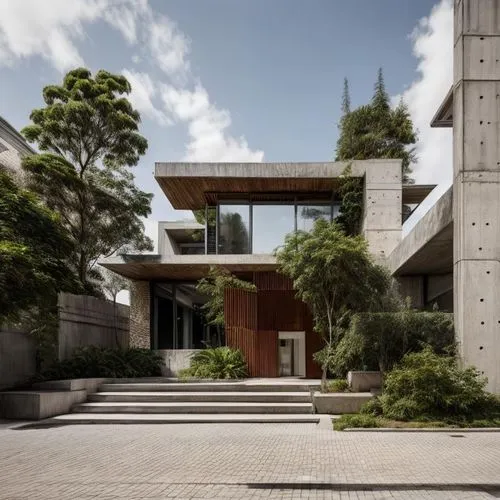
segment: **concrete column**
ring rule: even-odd
[[[362,233],[368,241],[370,250],[375,257],[381,260],[388,256],[401,240],[402,234],[402,187],[401,160],[370,160],[366,162],[365,177],[364,208],[362,227]]]
[[[136,347],[150,349],[150,283],[147,281],[135,281],[131,283],[130,294],[130,347]]]
[[[454,162],[453,202],[454,232],[454,305],[456,334],[464,364],[476,366],[481,373],[488,377],[488,390],[500,393],[500,0],[455,0],[454,27],[454,107],[453,112]]]

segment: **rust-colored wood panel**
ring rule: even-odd
[[[226,343],[229,347],[240,349],[245,357],[248,365],[250,376],[259,376],[257,362],[258,362],[256,338],[257,316],[257,293],[238,289],[226,289],[224,296],[224,311]]]
[[[279,377],[278,364],[278,331],[258,331],[257,336],[257,340],[258,366],[259,376],[264,377]]]
[[[293,290],[293,284],[291,279],[283,275],[276,272],[270,271],[272,272],[255,272],[253,281],[259,291],[262,290]]]
[[[295,298],[295,293],[291,290],[275,290],[271,291],[258,291],[258,330],[305,331],[305,319],[307,311],[307,306],[302,302]]]
[[[257,327],[257,293],[239,289],[229,288],[225,290],[224,297],[224,312],[225,326],[226,328],[235,327],[242,327],[256,331]]]
[[[311,329],[306,331],[306,376],[309,378],[321,378],[322,374],[321,368],[313,359],[313,354],[317,352],[323,348],[324,343],[320,335],[316,332]]]

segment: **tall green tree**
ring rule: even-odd
[[[415,145],[417,140],[417,133],[414,127],[406,104],[401,100],[395,109],[391,109],[389,96],[386,90],[382,69],[379,70],[373,96],[370,103],[351,110],[345,106],[345,98],[342,99],[342,107],[343,115],[339,124],[340,132],[336,150],[336,161],[375,159],[402,159],[402,170],[404,182],[411,183],[411,165],[416,162]]]
[[[323,381],[325,381],[330,357],[341,338],[352,314],[356,312],[374,310],[380,308],[390,286],[390,278],[387,271],[373,262],[368,250],[367,242],[360,236],[348,237],[336,223],[318,219],[315,223],[313,230],[309,232],[300,231],[287,235],[284,246],[276,252],[279,271],[291,278],[298,298],[307,304],[313,316],[316,330],[324,341],[327,355],[322,357]]]
[[[76,284],[72,279],[72,274],[65,262],[73,250],[72,243],[67,236],[56,214],[43,205],[36,195],[18,186],[4,166],[0,165],[0,324],[4,321],[18,319],[20,313],[25,309],[56,302],[58,291],[77,291]]]
[[[90,71],[83,67],[69,72],[64,78],[62,85],[49,85],[42,90],[45,107],[33,110],[30,116],[33,123],[21,130],[28,141],[37,143],[42,153],[24,158],[23,167],[28,174],[29,187],[41,196],[48,207],[58,213],[74,246],[74,252],[68,261],[87,293],[100,294],[102,277],[96,265],[98,259],[122,250],[139,251],[152,249],[152,241],[145,236],[141,218],[149,215],[152,195],[139,190],[134,183],[134,177],[128,167],[135,166],[147,148],[147,141],[138,131],[140,116],[125,96],[132,90],[125,77],[101,70],[93,77]]]

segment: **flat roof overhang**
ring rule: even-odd
[[[453,190],[451,186],[422,218],[386,259],[386,264],[395,276],[434,274],[445,274],[453,271],[453,213],[452,206]]]
[[[160,254],[143,255],[124,255],[103,260],[99,264],[127,278],[135,280],[182,280],[191,281],[198,280],[206,276],[211,266],[221,266],[236,274],[263,271],[273,271],[277,269],[276,258],[271,255],[259,255],[255,254],[239,255],[171,255],[162,261]]]
[[[431,121],[430,126],[435,128],[453,127],[453,87],[451,87],[438,109]]]
[[[302,194],[306,197],[331,196],[338,187],[340,178],[348,163],[344,162],[325,162],[321,163],[156,163],[155,177],[174,209],[193,210],[204,208],[206,203],[216,204],[218,200],[248,196],[250,194],[260,201],[269,201],[283,199],[292,195]],[[434,189],[435,185],[403,185],[403,204],[419,204]],[[352,161],[352,176],[363,177],[367,163],[377,163],[400,162],[400,160],[385,160]]]

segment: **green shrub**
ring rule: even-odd
[[[362,313],[354,315],[350,325],[331,357],[330,370],[338,376],[344,376],[350,370],[375,370],[388,371],[408,353],[421,351],[425,345],[430,345],[438,354],[453,353],[454,343],[453,314],[438,312],[421,312],[408,309],[400,312]]]
[[[374,397],[374,398],[370,400],[363,404],[360,410],[361,415],[362,414],[367,414],[375,416],[381,416],[383,413],[383,411],[381,403],[379,397]]]
[[[343,430],[347,428],[371,428],[382,427],[377,417],[371,415],[363,414],[346,414],[335,420],[333,424],[335,430]]]
[[[247,366],[242,352],[228,347],[218,347],[205,349],[195,353],[191,359],[190,367],[182,371],[179,375],[184,378],[232,379],[245,378],[248,374]]]
[[[489,418],[500,415],[500,403],[497,397],[485,391],[486,380],[472,367],[460,368],[454,356],[439,356],[430,347],[426,347],[420,352],[406,355],[398,366],[385,376],[383,395],[379,396],[384,418],[398,420],[404,420],[441,418],[469,420],[475,418]]]
[[[347,392],[349,388],[349,386],[347,380],[343,379],[335,379],[327,382],[323,388],[322,386],[322,392],[329,393],[334,393]]]
[[[161,376],[162,357],[153,351],[146,349],[131,348],[127,349],[112,349],[93,346],[79,348],[70,359],[56,362],[48,369],[42,372],[39,378],[43,380],[56,380],[76,378],[91,378],[95,377],[118,378],[127,378]]]

